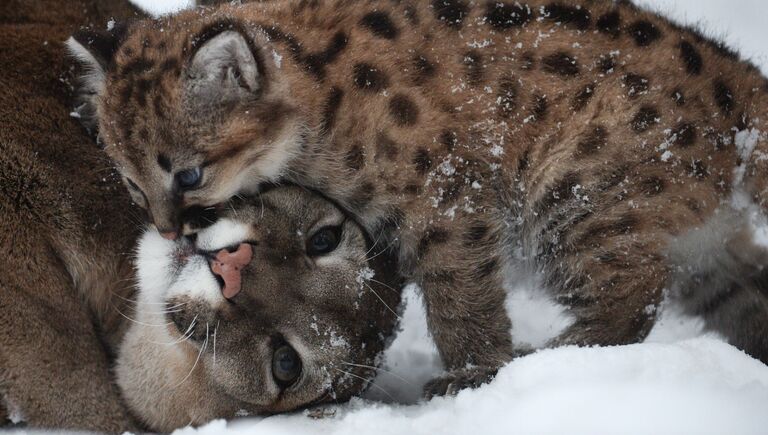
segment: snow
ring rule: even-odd
[[[226,430],[232,434],[284,434],[307,433],[340,434],[376,433],[387,434],[457,434],[480,433],[484,435],[518,433],[621,434],[727,434],[765,434],[768,427],[768,367],[713,338],[698,338],[671,344],[650,343],[620,347],[588,348],[569,347],[542,351],[514,361],[502,369],[493,383],[474,390],[466,390],[451,398],[437,398],[428,403],[413,405],[382,404],[358,399],[322,413],[328,417],[313,421],[305,413],[229,422],[216,421],[196,430],[189,428],[175,432],[179,434],[218,434]]]
[[[684,316],[663,303],[658,323],[644,343],[625,346],[580,348],[568,347],[541,351],[516,359],[501,369],[495,381],[476,390],[464,390],[454,397],[419,400],[422,383],[441,372],[441,361],[427,332],[422,301],[415,286],[407,287],[400,332],[386,352],[381,372],[365,395],[346,404],[265,418],[249,418],[226,422],[220,419],[203,427],[179,429],[178,434],[284,434],[307,433],[338,434],[499,434],[524,433],[613,434],[768,434],[768,367],[712,335],[703,334],[701,320]],[[678,22],[700,24],[709,34],[721,37],[768,74],[768,29],[764,24],[765,0],[642,0],[640,4],[657,10]],[[530,288],[519,287],[510,295],[529,304],[530,312],[509,312],[519,329],[517,340],[540,343],[569,321],[560,308],[540,296],[532,283]],[[187,6],[189,0],[133,0],[157,15]],[[736,134],[736,143],[745,154],[751,154],[755,132],[747,131]],[[549,319],[549,329],[537,330],[527,323],[538,317]],[[666,150],[661,158],[668,159],[673,156]]]

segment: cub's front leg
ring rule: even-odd
[[[421,285],[426,308],[428,326],[448,373],[428,383],[425,389],[426,396],[453,394],[466,387],[476,387],[491,380],[502,365],[511,360],[513,352],[510,330],[511,325],[505,309],[506,292],[503,287],[502,265],[503,260],[498,233],[489,222],[479,217],[450,221],[451,227],[435,225],[427,229],[418,242],[417,250],[418,264],[417,278]]]

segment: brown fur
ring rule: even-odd
[[[254,198],[234,201],[223,212],[223,217],[244,228],[240,240],[220,242],[227,231],[215,225],[199,233],[196,253],[189,241],[170,242],[151,232],[143,237],[137,255],[139,289],[134,317],[121,348],[116,368],[118,382],[131,409],[153,430],[168,431],[190,424],[199,425],[217,418],[232,418],[243,414],[271,414],[319,404],[343,401],[362,391],[374,376],[380,355],[396,324],[402,282],[392,255],[367,237],[360,226],[325,199],[298,187],[279,187]],[[225,299],[200,251],[218,253],[224,244],[238,246],[242,241],[252,245],[253,257],[242,270],[242,290],[230,299]],[[286,344],[295,350],[303,364],[300,377],[285,385],[277,381],[271,364],[277,348]],[[308,248],[313,238],[324,228],[338,229],[339,245],[327,254],[313,254]]]
[[[99,155],[92,141],[69,115],[68,83],[74,81],[62,42],[70,32],[91,21],[102,27],[110,17],[128,17],[135,13],[126,1],[22,1],[10,0],[0,4],[0,83],[0,245],[4,251],[0,264],[0,389],[3,405],[21,411],[29,427],[84,429],[117,432],[135,427],[121,402],[109,371],[110,351],[122,334],[120,317],[113,307],[125,305],[118,295],[127,296],[132,269],[126,254],[131,249],[136,227],[129,218],[131,207],[108,161]],[[0,424],[5,424],[8,414],[4,410]]]
[[[654,311],[671,276],[665,254],[677,237],[706,223],[737,188],[762,209],[768,197],[765,154],[768,143],[764,134],[758,138],[755,155],[743,163],[733,141],[734,130],[768,129],[768,82],[755,68],[719,44],[623,1],[470,3],[464,0],[381,2],[298,0],[222,7],[207,14],[190,13],[132,25],[113,59],[107,63],[105,87],[94,103],[107,152],[149,199],[146,204],[159,228],[177,231],[182,222],[181,210],[193,205],[210,206],[239,191],[253,191],[264,180],[286,179],[319,190],[351,211],[380,242],[399,250],[403,275],[422,284],[432,330],[445,363],[454,370],[473,364],[489,372],[514,355],[503,305],[502,272],[507,265],[541,272],[554,299],[569,306],[578,322],[551,344],[620,344],[642,340],[654,322]],[[259,68],[258,89],[235,101],[190,94],[189,66],[204,43],[224,31],[240,32],[247,40]],[[204,188],[184,192],[172,187],[155,162],[158,154],[169,155],[176,169],[204,166]],[[734,168],[744,163],[747,172],[742,184],[735,185]],[[282,164],[264,156],[282,151],[286,158]],[[207,165],[213,155],[219,163]]]

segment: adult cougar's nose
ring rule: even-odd
[[[223,280],[224,284],[222,291],[224,297],[230,299],[239,293],[241,289],[241,269],[249,264],[253,256],[253,249],[251,245],[246,243],[242,243],[232,252],[226,249],[221,249],[211,261],[211,271]]]

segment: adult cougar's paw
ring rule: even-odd
[[[428,400],[436,396],[454,395],[466,388],[476,388],[493,380],[498,371],[498,368],[482,367],[477,368],[463,369],[449,372],[428,382],[424,388],[424,397]]]

